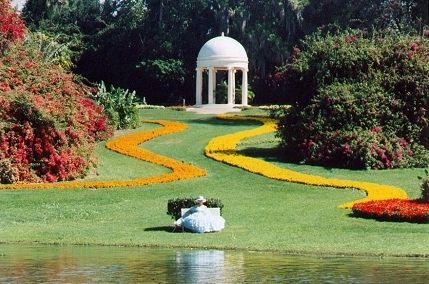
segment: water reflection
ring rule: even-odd
[[[243,273],[243,261],[229,255],[229,257],[225,258],[225,252],[218,250],[197,250],[193,251],[176,251],[176,281],[182,283],[240,283],[240,277]],[[239,252],[236,256],[240,256]]]
[[[429,260],[409,258],[333,257],[292,256],[268,253],[259,253],[213,250],[185,250],[103,247],[69,247],[47,246],[24,247],[13,245],[0,245],[0,283],[401,283],[426,283],[429,275]]]

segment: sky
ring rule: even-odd
[[[12,0],[11,3],[12,1],[12,6],[15,7],[17,6],[20,10],[24,4],[26,1],[27,0]]]

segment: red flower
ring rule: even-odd
[[[365,218],[369,218],[388,221],[401,221],[423,223],[429,223],[429,203],[423,201],[419,199],[414,200],[400,199],[390,199],[388,200],[379,200],[359,203],[355,204],[352,208],[354,215]]]
[[[352,43],[358,40],[358,36],[356,35],[349,35],[345,37],[345,42],[348,43]]]
[[[375,127],[372,129],[371,130],[372,132],[377,134],[382,132],[382,128],[378,126],[376,127]]]

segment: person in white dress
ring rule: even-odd
[[[201,233],[221,231],[225,225],[225,221],[223,217],[216,215],[212,214],[204,204],[206,200],[203,196],[199,196],[195,201],[196,205],[192,206],[180,219],[176,221],[176,224],[181,226],[193,232]]]

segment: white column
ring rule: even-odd
[[[209,76],[208,89],[208,104],[212,104],[214,103],[213,101],[214,93],[213,86],[214,68],[212,67],[209,68],[209,73],[208,78]]]
[[[202,80],[203,80],[202,76],[202,72],[203,72],[202,68],[197,68],[196,71],[196,105],[202,105]]]
[[[227,103],[230,104],[234,104],[233,97],[233,90],[235,78],[234,69],[232,68],[228,68],[228,98]]]
[[[242,69],[242,105],[247,106],[248,104],[248,70],[246,69]]]
[[[216,69],[214,69],[213,74],[213,103],[216,104],[216,86],[217,80],[216,73]]]
[[[234,69],[233,74],[233,79],[232,83],[233,87],[232,86],[233,94],[233,102],[235,105],[236,99],[236,74],[237,70]]]

